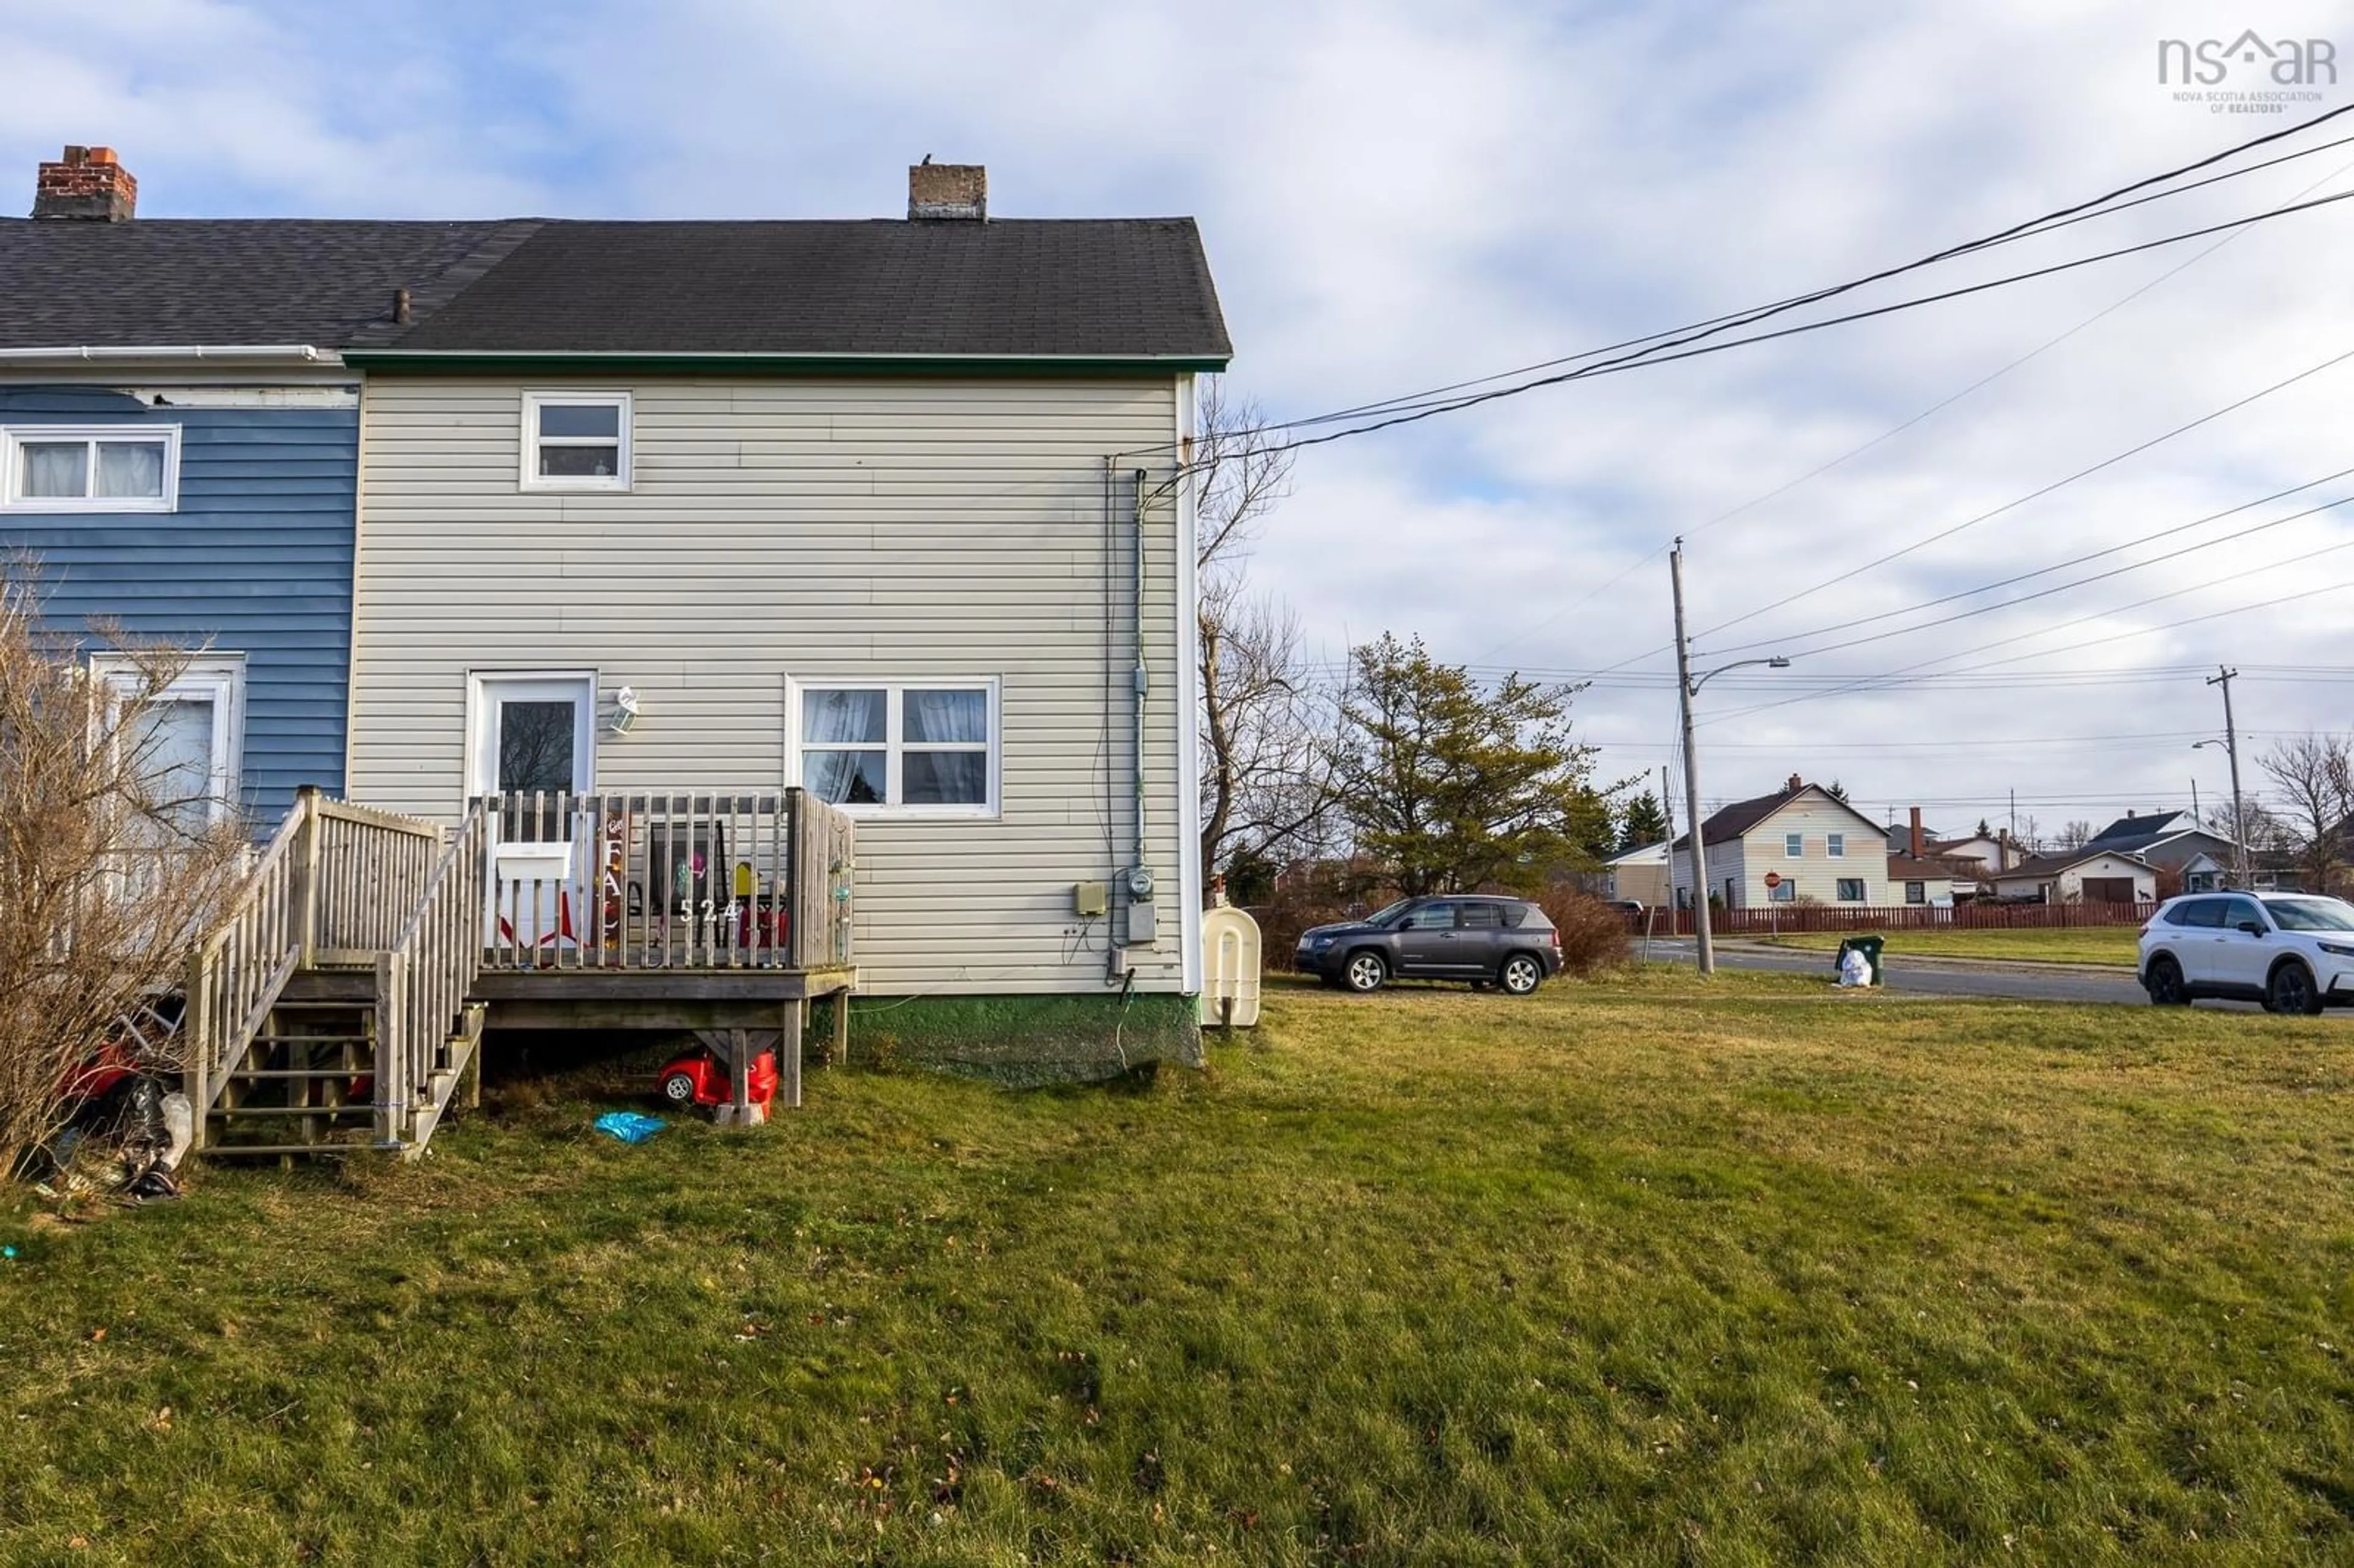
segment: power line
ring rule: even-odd
[[[2207,156],[1997,231],[1845,282],[1826,286],[1777,301],[1511,369],[1320,415],[1261,425],[1234,434],[1247,435],[1308,428],[1372,415],[1421,408],[1449,394],[1690,334],[1681,343],[1743,325],[1968,254],[2051,232],[2078,222],[2247,175],[2354,141],[2343,139],[2101,211],[2119,198],[2228,160],[2253,149],[2303,133],[2354,111],[2350,104],[2278,131],[2255,137]]]
[[[2134,562],[1989,605],[1977,607],[1918,624],[1896,628],[1797,652],[1792,657],[1808,657],[1851,649],[1955,623],[1978,616],[2006,610],[2038,600],[2158,565],[2224,544],[2238,543],[2267,531],[2338,509],[2354,502],[2354,495],[2348,495],[2330,502],[2289,514],[2281,517],[2231,534],[2184,546],[2141,561]],[[2169,534],[2207,523],[2286,494],[2295,493],[2293,490],[2278,493],[2273,496],[2200,519],[2197,523],[2182,524],[2095,554],[2107,555],[2134,545],[2147,543]],[[1991,588],[1978,588],[1960,596],[1948,596],[1948,599],[1935,602],[1946,602],[1956,597],[1969,597],[1977,593],[1991,591]],[[2040,576],[2060,567],[2051,567],[2027,576]],[[2327,477],[2338,478],[2354,471],[2350,469]],[[2332,550],[2348,546],[2342,545],[2330,546]],[[2306,485],[2295,488],[2300,490],[2311,487]],[[2306,556],[2291,559],[2312,558]],[[2327,554],[2328,549],[2315,554]],[[2281,562],[2274,565],[2285,565],[2289,562]],[[2015,582],[2025,578],[2009,579]],[[2062,567],[2076,563],[2062,563]],[[1891,612],[1902,614],[1913,611]],[[2090,559],[2094,557],[2087,556],[2079,559]],[[2273,569],[2268,567],[2258,570]],[[2327,481],[2312,482],[2319,483]]]
[[[1914,669],[2042,635],[2193,592],[2205,591],[2212,588],[2354,546],[2352,540],[2303,556],[2291,557],[2222,578],[2082,617],[2075,620],[1996,641],[1882,675],[1853,679],[1846,685],[1796,695],[1714,716],[1708,723],[1720,723],[1800,702],[1866,691],[1879,691],[1918,683],[1909,677]],[[2153,626],[1945,672],[1946,675],[1979,673],[2023,661],[2105,646],[2119,641],[2298,601],[2354,588],[2354,578],[2324,587]]]
[[[1405,412],[1371,423],[1257,448],[1256,453],[1269,455],[1327,444],[1416,422],[1557,385],[1695,358],[1904,312],[2050,276],[2210,235],[2237,229],[2354,199],[2354,191],[2291,205],[2155,239],[1907,300],[1713,344],[1703,343],[1671,353],[1649,351]],[[1666,349],[1694,341],[1686,339],[1660,345]]]
[[[1933,545],[1937,544],[2133,458],[2190,431],[2229,415],[2354,357],[2353,349],[2329,358],[2019,497],[1774,601],[1712,627],[1702,636],[1712,636],[1810,596]]]

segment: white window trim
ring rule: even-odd
[[[592,669],[476,669],[469,672],[462,762],[462,799],[467,801],[495,792],[495,774],[489,775],[493,789],[476,789],[486,757],[483,726],[487,716],[486,686],[538,683],[577,687],[585,682],[588,697],[576,733],[576,758],[579,760],[584,793],[595,791],[597,761],[596,720],[599,700],[598,673]]]
[[[543,389],[524,391],[520,418],[520,488],[524,491],[591,493],[627,493],[633,488],[633,396],[628,391]],[[610,406],[619,409],[618,429],[617,473],[612,476],[549,476],[538,472],[540,408],[546,406]],[[551,438],[553,444],[563,446],[600,446],[608,444],[602,438]]]
[[[1784,877],[1775,885],[1767,889],[1768,903],[1797,903],[1797,895],[1795,879]]]
[[[1834,903],[1865,904],[1869,903],[1870,888],[1867,879],[1860,877],[1834,878]],[[1843,885],[1852,885],[1856,890],[1854,897],[1848,897],[1840,891]]]
[[[133,661],[120,655],[95,655],[90,669],[112,695],[160,702],[208,702],[214,708],[213,747],[206,789],[212,803],[207,821],[217,824],[241,810],[242,747],[245,728],[244,706],[245,662],[243,655],[213,656],[187,662],[174,679],[158,691],[150,691],[143,673]]]
[[[170,513],[177,510],[180,469],[181,427],[175,425],[116,424],[111,425],[18,425],[0,427],[0,513],[67,514]],[[159,497],[125,497],[88,494],[77,497],[20,497],[23,466],[22,446],[52,441],[109,441],[161,444],[164,449],[162,493]],[[95,490],[94,453],[89,488]]]
[[[1803,834],[1797,832],[1785,832],[1784,837],[1784,853],[1786,858],[1794,859],[1803,858]]]
[[[1830,833],[1827,835],[1827,856],[1830,858],[1844,858],[1844,833]]]
[[[979,690],[986,694],[985,801],[980,804],[930,805],[840,803],[833,808],[855,818],[899,820],[995,820],[1002,815],[1001,782],[1002,742],[1002,693],[1000,677],[970,675],[880,679],[846,675],[788,677],[784,771],[787,785],[799,788],[805,783],[802,764],[804,693],[812,690],[879,690],[887,693],[885,742],[887,793],[896,800],[902,793],[902,694],[907,691]],[[857,749],[822,745],[815,749]]]

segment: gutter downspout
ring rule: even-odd
[[[1134,577],[1134,768],[1135,826],[1134,858],[1129,874],[1131,916],[1129,936],[1131,944],[1137,940],[1133,908],[1138,901],[1149,902],[1153,892],[1147,838],[1146,731],[1149,683],[1146,640],[1147,503],[1145,470],[1133,471],[1135,496],[1133,517]]]

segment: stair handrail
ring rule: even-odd
[[[376,959],[377,999],[376,1096],[378,1142],[389,1144],[408,1140],[446,1044],[482,969],[483,904],[490,841],[487,802],[476,800],[448,842],[404,927]]]
[[[311,874],[298,846],[307,844],[315,818],[316,795],[304,790],[207,935],[190,955],[182,1023],[182,1069],[198,1127],[227,1085],[226,1067],[257,1035],[292,974],[301,967],[307,940]]]

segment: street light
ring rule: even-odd
[[[2233,806],[2233,847],[2237,885],[2243,888],[2250,884],[2243,811],[2241,796],[2235,731],[2223,737],[2211,737],[2194,742],[2191,750],[2218,746],[2225,749],[2230,759]]]

